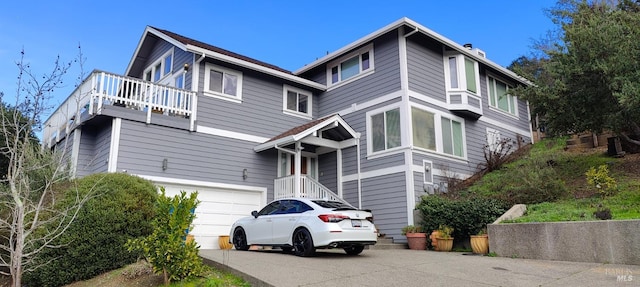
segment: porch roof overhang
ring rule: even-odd
[[[360,137],[360,133],[355,132],[344,120],[339,114],[334,114],[291,129],[279,135],[272,138],[266,142],[254,147],[254,151],[259,152],[273,148],[277,148],[298,142],[333,149],[340,149],[357,145],[357,142]]]

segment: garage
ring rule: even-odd
[[[157,185],[165,187],[166,196],[174,196],[182,190],[189,192],[198,191],[198,197],[200,203],[195,212],[196,217],[193,223],[194,228],[190,233],[194,236],[201,249],[219,249],[218,240],[218,235],[228,235],[232,224],[238,219],[250,215],[251,211],[258,210],[266,204],[266,188],[231,186],[216,186],[213,184],[199,185],[159,182],[155,181]]]

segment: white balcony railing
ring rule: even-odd
[[[299,197],[317,199],[322,199],[345,202],[345,201],[332,191],[315,180],[305,175],[301,175],[300,178],[301,182],[300,184],[301,188]],[[295,176],[293,175],[279,178],[274,180],[274,199],[295,197]]]
[[[190,129],[194,130],[197,100],[195,92],[159,84],[135,78],[99,71],[95,71],[85,79],[67,99],[49,118],[45,123],[43,131],[43,143],[49,144],[57,142],[62,134],[67,134],[75,121],[85,112],[92,114],[101,114],[105,105],[113,105],[146,112],[146,122],[151,124],[151,113],[158,113],[170,116],[177,116],[191,119]]]

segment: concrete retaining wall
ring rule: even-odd
[[[604,221],[572,222],[537,223],[507,224],[488,224],[488,231],[490,242],[490,252],[495,252],[498,256],[537,259],[620,264],[629,264],[640,265],[640,220],[608,220]]]

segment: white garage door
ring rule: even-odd
[[[229,235],[231,225],[238,219],[246,216],[250,216],[251,211],[258,210],[265,204],[263,201],[263,192],[257,191],[216,188],[190,185],[186,185],[163,183],[156,183],[165,187],[166,196],[174,196],[183,190],[189,193],[194,191],[198,191],[198,199],[200,203],[195,212],[196,217],[193,223],[194,227],[190,234],[194,235],[196,241],[200,246],[201,249],[219,249],[218,240],[218,235]]]

